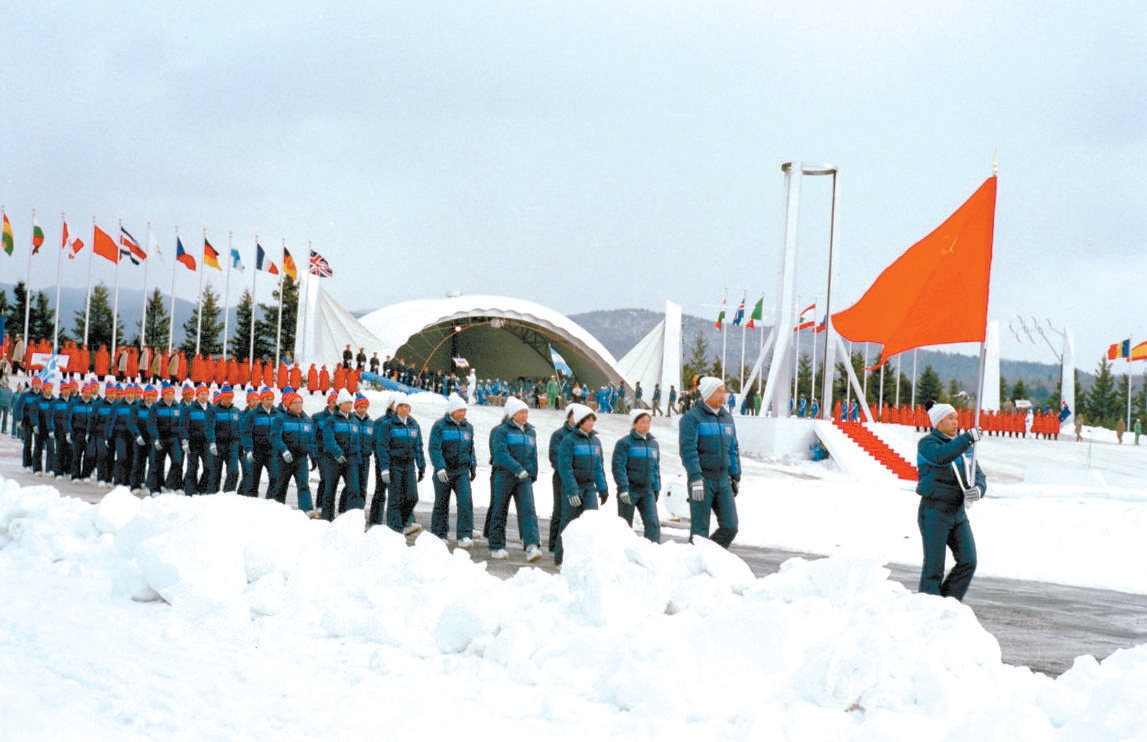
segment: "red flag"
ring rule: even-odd
[[[842,336],[853,342],[875,342],[883,345],[882,360],[920,346],[965,342],[983,342],[986,332],[997,181],[993,175],[958,209],[942,224],[886,268],[855,305],[833,316],[833,325]]]
[[[99,228],[95,225],[94,230],[93,251],[98,255],[114,263],[118,263],[120,258],[120,252],[113,239]]]

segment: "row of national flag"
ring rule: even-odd
[[[1132,347],[1130,338],[1126,339],[1115,343],[1109,346],[1107,353],[1108,360],[1124,359],[1131,361],[1147,360],[1147,341],[1142,342]]]
[[[762,320],[763,316],[763,306],[764,296],[755,305],[750,316],[748,322],[744,325],[748,329],[756,329],[756,322]],[[746,305],[744,297],[740,303],[734,315],[732,322],[732,326],[740,326],[744,320]],[[725,303],[723,301],[720,313],[715,324],[716,329],[720,330],[724,328],[726,315]]]
[[[148,238],[150,244],[146,247],[121,225],[118,243],[112,236],[93,224],[92,250],[94,254],[118,264],[123,258],[138,266],[149,257],[149,250],[162,260],[163,255],[158,243]],[[289,250],[284,246],[280,266],[268,258],[265,249],[256,242],[256,269],[276,275],[282,274],[298,281],[298,268]],[[76,259],[86,245],[82,238],[70,232],[66,219],[62,221],[61,248],[69,259]],[[325,257],[312,249],[309,253],[308,273],[323,278],[333,277],[333,271]],[[13,255],[15,247],[13,228],[5,212],[2,216],[2,232],[0,236],[0,248],[9,256]],[[201,257],[204,266],[222,271],[221,255],[205,237]],[[193,272],[197,269],[196,257],[185,248],[181,237],[177,236],[175,260]],[[34,221],[32,236],[32,256],[38,253],[45,240],[43,229]],[[242,271],[246,271],[238,247],[230,250],[230,267]]]

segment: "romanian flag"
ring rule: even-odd
[[[177,235],[177,246],[176,261],[181,263],[191,271],[196,271],[196,262],[190,254],[186,252],[182,244],[181,240]]]
[[[14,253],[14,239],[11,225],[6,213],[3,216],[2,239],[3,250],[10,256]]]
[[[1111,345],[1108,349],[1107,354],[1108,360],[1113,360],[1125,358],[1129,358],[1131,354],[1130,338],[1124,340]]]
[[[298,275],[296,266],[291,255],[284,245],[283,252],[283,266],[285,275],[294,281],[297,281]]]
[[[1131,361],[1143,360],[1147,360],[1147,341],[1145,341],[1131,348],[1129,357]]]
[[[219,260],[219,254],[210,244],[205,238],[204,242],[203,257],[204,264],[217,270],[222,270]]]
[[[763,319],[763,301],[764,297],[762,297],[756,304],[753,309],[746,327],[749,329],[755,329],[756,325],[755,322]]]
[[[34,222],[33,227],[32,243],[33,247],[32,254],[35,255],[43,244],[44,242],[44,233],[41,227]]]
[[[279,270],[274,262],[267,260],[265,250],[257,243],[256,271],[265,271],[274,275],[279,274]]]

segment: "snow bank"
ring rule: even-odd
[[[441,719],[439,732],[481,734],[495,730],[566,736],[642,739],[689,734],[698,738],[1030,740],[1134,738],[1147,724],[1147,646],[1117,653],[1101,664],[1085,656],[1058,680],[1001,664],[999,646],[961,603],[907,592],[872,556],[788,561],[778,573],[758,580],[740,559],[711,543],[652,545],[607,512],[588,512],[566,530],[563,573],[524,569],[509,581],[495,578],[466,554],[425,533],[412,546],[384,527],[365,532],[361,510],[327,524],[267,501],[234,496],[137,498],[115,490],[98,506],[60,497],[53,489],[0,482],[0,584],[13,585],[14,597],[0,621],[8,661],[0,669],[0,737],[7,739],[82,731],[85,738],[246,736],[242,730],[274,730],[286,738],[377,732],[384,718],[398,739],[425,729],[426,714],[449,708],[463,719]],[[338,713],[315,708],[317,686],[336,703]],[[57,700],[65,691],[82,712],[60,715]],[[365,693],[374,703],[354,704]]]

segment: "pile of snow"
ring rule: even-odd
[[[327,524],[271,502],[234,496],[137,498],[115,489],[97,507],[59,495],[53,488],[0,483],[0,583],[6,586],[0,621],[0,739],[335,738],[357,735],[460,737],[610,738],[923,739],[978,740],[1124,739],[1141,733],[1147,721],[1147,646],[1116,653],[1101,664],[1086,656],[1058,680],[1001,664],[998,643],[959,602],[909,593],[872,557],[789,560],[778,574],[756,580],[743,561],[710,543],[652,545],[606,512],[589,512],[567,529],[565,562],[560,576],[525,568],[510,580],[498,580],[466,554],[425,533],[411,546],[384,527],[365,532],[361,510]]]

